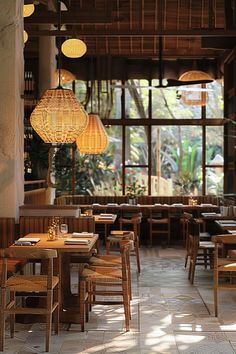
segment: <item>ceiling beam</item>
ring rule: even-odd
[[[214,49],[232,49],[235,47],[236,43],[236,41],[234,37],[225,37],[215,38],[203,37],[201,40],[201,48]]]
[[[90,24],[103,23],[105,24],[114,22],[114,18],[113,20],[110,8],[106,8],[102,10],[97,10],[89,13],[87,12],[79,12],[61,11],[61,24]],[[24,18],[24,24],[58,24],[58,14],[50,11],[46,11],[42,14],[38,14],[36,13],[29,17]]]
[[[59,37],[78,35],[86,37],[134,37],[151,37],[155,36],[174,37],[236,37],[236,29],[231,30],[217,29],[202,29],[180,30],[175,29],[171,30],[157,30],[155,31],[151,30],[147,31],[145,30],[133,31],[109,30],[98,30],[94,31],[93,29],[80,29],[76,28],[72,29],[67,29],[62,31],[54,30],[47,30],[33,29],[29,27],[25,26],[28,33],[32,36],[55,36]]]

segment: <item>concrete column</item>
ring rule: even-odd
[[[56,49],[55,37],[47,36],[43,37],[43,36],[39,38],[39,97],[41,98],[46,89],[54,88],[57,86],[55,80],[56,61],[57,47]],[[51,166],[53,165],[53,156],[54,154],[50,152],[54,150],[51,147],[49,154],[49,166],[47,176],[47,184],[46,197],[45,204],[53,204],[54,202],[56,189],[53,186],[55,182],[53,178],[54,175],[51,170]],[[45,25],[46,26],[42,26],[42,29],[50,30],[51,28]]]
[[[55,42],[55,37],[47,36],[43,36],[39,38],[39,97],[41,97],[45,91],[45,90],[56,87],[55,82],[56,59],[57,50]],[[50,30],[51,28],[47,26],[42,26],[42,29],[45,29]]]
[[[23,121],[24,111],[23,100],[21,96],[24,92],[24,63],[23,50],[24,46],[23,39],[23,0],[0,0],[0,79],[0,173],[0,217],[13,217],[18,218],[18,213],[19,205],[22,205],[24,200],[24,162],[23,158],[24,146],[24,130]]]

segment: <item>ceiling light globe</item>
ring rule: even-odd
[[[28,17],[32,15],[34,13],[35,9],[35,5],[33,4],[26,4],[28,5],[24,5],[23,8],[23,17]]]
[[[28,40],[28,33],[24,30],[23,35],[23,39],[25,44]]]
[[[74,39],[69,39],[62,43],[61,50],[64,55],[70,58],[76,58],[81,57],[85,54],[87,50],[87,46],[86,45],[82,40],[76,39],[72,38]]]

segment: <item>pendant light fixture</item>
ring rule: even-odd
[[[23,39],[25,44],[28,40],[28,33],[24,30],[23,35]]]
[[[109,141],[108,136],[104,127],[98,115],[93,113],[89,113],[89,122],[87,127],[82,134],[80,134],[76,140],[76,143],[80,153],[85,154],[102,154],[107,148],[109,144]]]
[[[32,126],[45,143],[71,143],[75,141],[78,135],[84,131],[88,124],[88,115],[75,96],[72,90],[68,89],[63,89],[61,86],[61,46],[59,42],[58,55],[58,62],[59,84],[58,88],[46,90],[46,91],[31,115],[30,120]],[[58,29],[60,32],[61,26],[61,1],[58,0]]]
[[[32,15],[34,13],[35,9],[35,5],[33,4],[25,4],[27,5],[23,5],[23,17],[28,17]]]
[[[74,38],[70,38],[72,39],[69,39],[64,42],[63,41],[62,47],[61,49],[63,54],[67,57],[72,58],[77,58],[81,57],[86,53],[87,49],[86,43],[82,41],[82,40]]]
[[[194,85],[195,87],[194,89],[193,85],[188,85],[187,81],[208,80],[213,80],[211,76],[207,73],[199,70],[191,70],[182,74],[179,78],[179,80],[184,81],[186,81],[186,87],[189,89],[181,91],[181,99],[183,103],[187,105],[198,106],[204,106],[207,104],[208,100],[208,94],[206,91],[206,86],[202,84],[198,84],[198,90],[196,90],[196,85]]]

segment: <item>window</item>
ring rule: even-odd
[[[88,112],[95,106],[105,123],[110,143],[105,153],[99,156],[83,156],[73,147],[62,149],[64,158],[59,158],[61,149],[58,149],[56,166],[58,179],[62,175],[65,180],[58,190],[59,194],[65,191],[80,194],[103,195],[119,195],[125,193],[126,185],[129,181],[130,176],[135,176],[138,182],[146,186],[147,194],[159,195],[217,194],[223,192],[223,112],[222,85],[218,81],[207,85],[208,101],[206,107],[185,105],[181,98],[181,87],[156,88],[157,80],[152,80],[150,86],[148,80],[130,80],[123,82],[118,80],[95,82],[93,84],[92,105],[91,98],[86,107]],[[75,87],[76,94],[81,102],[85,102],[91,83],[76,82]]]

